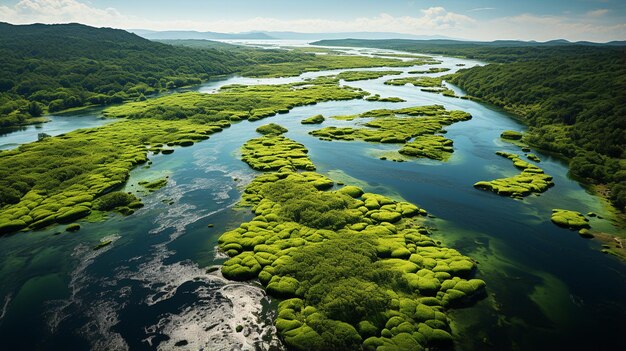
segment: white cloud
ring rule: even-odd
[[[219,32],[241,32],[257,30],[273,31],[324,32],[349,32],[358,31],[381,32],[394,32],[424,35],[443,35],[452,37],[481,40],[509,39],[538,40],[542,41],[560,38],[571,40],[587,40],[598,41],[621,40],[626,38],[626,23],[618,21],[610,24],[603,16],[608,13],[608,9],[598,9],[582,15],[544,16],[529,14],[478,21],[467,15],[449,11],[442,7],[432,7],[420,10],[411,15],[399,16],[383,13],[376,16],[354,18],[349,20],[330,20],[319,18],[280,19],[267,17],[259,17],[237,20],[225,18],[221,20],[191,21],[178,18],[173,14],[171,20],[159,21],[125,14],[113,8],[98,8],[83,0],[21,0],[13,6],[0,5],[0,21],[21,24],[38,22],[52,23],[80,22],[88,25],[131,29],[218,31]],[[477,8],[467,12],[487,11],[492,8]]]
[[[603,16],[609,12],[609,10],[607,9],[598,9],[596,10],[590,11],[586,13],[587,16],[592,17],[599,17]]]

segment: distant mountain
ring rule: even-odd
[[[400,33],[386,32],[341,32],[319,33],[305,33],[285,31],[284,32],[276,31],[258,31],[239,33],[226,33],[210,32],[188,31],[157,31],[138,29],[131,29],[130,31],[144,38],[152,40],[204,39],[207,40],[235,40],[239,39],[256,40],[312,40],[353,38],[354,39],[418,39],[422,40],[437,39],[450,39],[446,37],[435,35],[416,35]]]
[[[233,33],[201,32],[195,31],[154,31],[138,29],[131,29],[130,31],[144,38],[152,40],[167,40],[190,39],[219,40],[247,39],[250,40],[261,40],[276,39],[266,34],[261,32]]]

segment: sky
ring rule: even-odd
[[[76,22],[94,26],[130,29],[214,31],[230,33],[254,31],[289,31],[313,33],[322,32],[391,32],[421,35],[433,35],[472,40],[492,40],[505,39],[545,41],[555,39],[601,41],[626,40],[626,0],[570,0],[566,1],[548,0],[444,0],[440,1],[398,0],[321,0],[311,1],[289,0],[108,0],[0,0],[0,21],[16,24]]]

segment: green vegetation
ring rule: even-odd
[[[453,141],[440,135],[427,135],[419,135],[414,139],[406,143],[399,151],[400,154],[415,157],[422,157],[442,161],[446,161],[451,155],[453,151]]]
[[[301,124],[320,124],[324,122],[325,120],[325,118],[320,114],[310,117],[305,119],[301,121]]]
[[[426,87],[442,87],[442,78],[438,77],[432,77],[420,76],[418,77],[411,77],[397,78],[388,80],[383,84],[389,85],[393,85],[402,86],[407,84],[411,84],[415,86]]]
[[[242,205],[251,206],[256,217],[219,237],[219,247],[231,257],[223,265],[222,272],[225,277],[235,280],[259,279],[269,294],[284,300],[279,304],[276,325],[279,334],[291,350],[327,350],[360,349],[394,350],[399,349],[423,350],[428,347],[451,345],[452,339],[446,310],[470,302],[484,294],[485,282],[471,278],[476,266],[473,261],[452,249],[444,248],[428,237],[428,232],[415,217],[427,213],[413,204],[393,200],[379,194],[365,193],[355,186],[347,186],[336,191],[322,191],[333,186],[333,182],[322,175],[310,172],[297,173],[285,158],[287,165],[274,172],[260,174],[244,190]],[[266,136],[260,139],[283,138]],[[268,160],[268,165],[276,161]]]
[[[257,119],[288,111],[295,106],[335,99],[362,98],[366,93],[347,87],[339,87],[336,80],[325,79],[296,84],[246,87],[232,86],[216,94],[177,94],[111,108],[107,113],[117,116],[125,115],[132,118],[97,128],[80,130],[21,146],[16,149],[0,153],[0,233],[14,232],[25,228],[36,229],[56,223],[68,223],[89,215],[94,211],[116,211],[126,215],[130,214],[141,205],[132,195],[114,191],[126,182],[133,166],[148,162],[148,152],[169,154],[174,149],[167,149],[163,146],[185,146],[209,138],[210,134],[218,132],[231,125],[229,121],[245,118]]]
[[[626,143],[624,117],[626,113],[626,57],[626,47],[588,44],[533,43],[509,41],[488,42],[464,42],[449,40],[349,40],[325,40],[313,44],[329,46],[351,46],[424,52],[452,56],[461,56],[493,62],[508,63],[504,65],[493,64],[463,70],[456,74],[449,81],[465,90],[469,94],[468,98],[481,99],[521,115],[530,128],[525,139],[529,144],[560,154],[570,159],[570,170],[573,175],[592,184],[607,184],[610,190],[608,197],[619,210],[626,211]]]
[[[335,76],[338,78],[347,81],[367,80],[380,78],[384,76],[391,75],[397,75],[402,73],[402,71],[346,71],[340,73]]]
[[[509,130],[505,130],[507,131],[502,132],[500,136],[501,138],[509,140],[521,140],[523,136],[524,135],[520,132]]]
[[[369,96],[365,99],[368,101],[390,102],[404,102],[407,101],[403,99],[398,97],[380,97],[379,93],[374,95]]]
[[[152,99],[107,108],[104,113],[111,117],[148,118],[154,117],[166,120],[188,119],[197,123],[228,120],[235,121],[244,119],[257,120],[280,113],[285,113],[294,107],[313,104],[324,101],[335,100],[346,100],[365,97],[367,93],[359,89],[346,86],[340,87],[337,79],[323,77],[307,81],[281,85],[260,85],[252,86],[234,85],[222,87],[218,94],[205,94],[190,92],[172,95],[168,95]]]
[[[329,69],[386,66],[408,66],[422,63],[423,59],[404,62],[398,59],[364,57],[360,56],[318,55],[297,51],[256,49],[210,42],[190,47],[168,45],[147,40],[125,31],[106,28],[94,28],[78,24],[46,25],[39,24],[18,26],[0,22],[0,103],[0,127],[40,122],[45,113],[91,105],[105,105],[131,100],[145,101],[147,95],[184,86],[198,84],[212,77],[235,73],[253,77],[292,76],[305,72]]]
[[[471,115],[462,111],[448,111],[440,105],[414,107],[395,110],[374,110],[353,116],[341,116],[340,119],[348,119],[374,117],[371,121],[364,123],[365,128],[356,128],[346,127],[342,128],[332,127],[326,127],[309,133],[324,140],[361,140],[371,142],[404,144],[399,152],[407,156],[431,158],[438,160],[447,160],[452,151],[452,141],[441,136],[433,135],[442,131],[443,127],[454,123],[471,119]]]
[[[449,68],[437,67],[431,67],[426,70],[418,70],[410,71],[407,73],[412,74],[424,74],[435,73],[446,72],[450,70]]]
[[[626,125],[623,120],[626,115],[626,49],[608,48],[594,49],[585,52],[575,51],[570,53],[556,52],[548,57],[503,65],[490,65],[462,71],[449,80],[465,90],[468,94],[521,115],[530,127],[524,139],[527,143],[543,149],[561,154],[570,159],[570,171],[574,176],[592,183],[609,184],[610,198],[618,208],[624,210],[626,202]]]
[[[522,170],[521,173],[511,177],[497,179],[490,181],[480,181],[474,184],[475,188],[494,192],[499,195],[508,196],[516,198],[520,198],[535,193],[541,193],[546,191],[549,187],[553,186],[552,177],[546,174],[538,167],[523,160],[517,155],[501,151],[499,151],[495,154],[509,159],[513,162],[515,167]]]
[[[582,214],[578,212],[569,210],[559,209],[553,209],[552,211],[551,220],[553,223],[559,226],[575,230],[578,230],[582,228],[589,228],[590,226],[586,217]]]
[[[290,167],[294,169],[315,170],[315,167],[309,159],[306,152],[308,152],[304,146],[280,135],[267,135],[267,136],[250,140],[243,145],[242,150],[242,160],[250,165],[252,169],[265,171],[270,170],[278,170],[284,167]]]
[[[268,135],[270,134],[275,135],[279,135],[287,132],[288,130],[285,128],[277,124],[273,123],[269,123],[269,124],[264,125],[257,128],[256,131],[257,132],[264,135]]]
[[[429,63],[429,61],[420,58],[404,61],[398,59],[362,56],[329,54],[321,55],[301,54],[303,57],[286,62],[266,64],[261,64],[248,67],[243,67],[240,71],[242,75],[252,77],[281,77],[296,76],[306,72],[310,72],[326,70],[357,68],[384,67],[407,67]],[[356,75],[346,72],[342,72],[347,74],[343,77],[353,77]]]
[[[151,192],[153,192],[160,189],[165,186],[166,186],[168,181],[167,178],[162,178],[152,181],[141,181],[137,183],[146,189]]]
[[[72,232],[74,232],[80,230],[81,227],[80,224],[76,223],[70,223],[65,229],[65,231]]]

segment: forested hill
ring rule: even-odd
[[[249,64],[290,60],[292,55],[286,52],[272,52],[260,50],[229,50],[224,47],[199,50],[153,42],[122,30],[106,28],[95,28],[79,24],[45,25],[41,24],[27,25],[14,25],[0,22],[0,127],[26,123],[32,118],[39,116],[47,110],[51,112],[91,104],[107,104],[135,98],[142,98],[146,94],[197,83],[211,76],[231,73]]]
[[[564,155],[570,159],[570,170],[572,174],[593,183],[607,184],[610,191],[609,196],[615,205],[623,211],[626,204],[626,48],[625,42],[616,42],[603,45],[591,43],[571,43],[558,41],[539,44],[535,43],[512,41],[503,41],[487,43],[442,40],[424,41],[399,40],[334,40],[314,43],[319,45],[342,46],[364,46],[424,53],[431,53],[480,59],[492,63],[487,65],[463,70],[448,79],[471,95],[520,115],[530,127],[526,140],[535,146]]]
[[[611,47],[618,48],[626,46],[626,41],[618,41],[602,44],[587,42],[570,42],[563,40],[555,40],[542,43],[510,40],[501,40],[489,42],[451,40],[438,39],[432,40],[416,40],[402,39],[380,40],[347,39],[339,40],[323,40],[311,43],[312,45],[350,47],[364,47],[397,50],[420,53],[425,53],[449,56],[458,56],[490,62],[498,62],[503,63],[507,62],[522,61],[551,57],[556,53],[584,53],[588,51],[604,50]]]
[[[449,80],[471,95],[521,115],[530,127],[526,140],[535,146],[561,154],[571,158],[570,170],[575,176],[588,179],[594,182],[608,184],[611,190],[610,197],[621,210],[626,204],[626,47],[616,48],[595,48],[588,50],[555,51],[544,57],[505,64],[492,64],[461,71]]]

